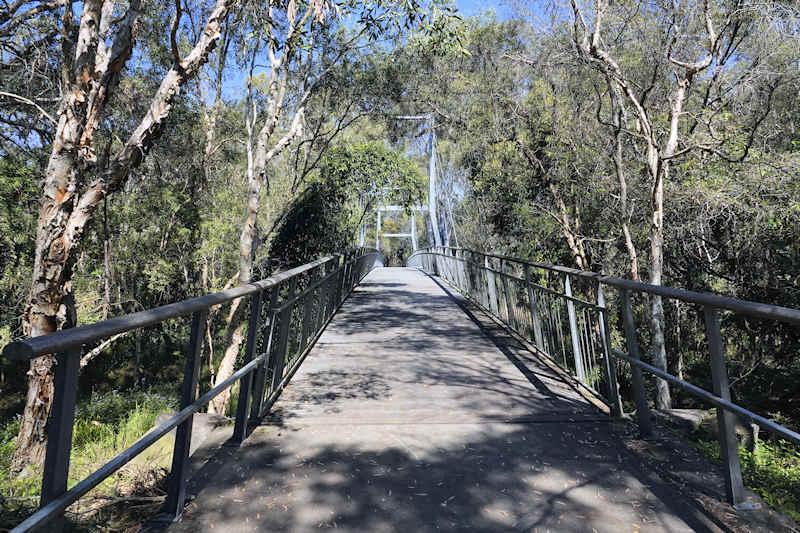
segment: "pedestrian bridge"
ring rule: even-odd
[[[654,373],[720,407],[720,435],[725,463],[718,474],[701,477],[712,495],[746,510],[753,500],[742,486],[732,416],[744,416],[798,444],[798,435],[730,402],[716,311],[723,309],[785,321],[799,320],[797,311],[635,283],[567,269],[455,249],[417,252],[405,268],[373,268],[378,253],[366,251],[317,262],[252,285],[99,324],[11,345],[4,354],[23,359],[57,351],[61,359],[40,510],[17,529],[61,528],[65,508],[173,428],[178,427],[164,521],[147,524],[151,531],[313,531],[324,529],[365,532],[398,531],[716,531],[728,528],[723,519],[698,503],[697,494],[652,465],[631,443],[654,434],[641,372]],[[74,411],[74,386],[71,365],[85,342],[190,313],[193,317],[182,400],[183,410],[84,481],[67,491],[68,443]],[[645,290],[705,306],[715,390],[708,393],[639,361],[630,291]],[[229,380],[199,398],[195,397],[200,339],[208,307],[245,296],[252,301],[243,365]],[[189,457],[192,415],[223,389],[238,383],[240,389],[233,438],[190,476]],[[627,351],[616,350],[602,286],[618,289]],[[624,419],[616,374],[620,365],[631,365],[638,426]],[[691,470],[697,466],[688,455],[669,468]]]
[[[197,498],[169,532],[218,531],[315,531],[321,527],[363,532],[478,531],[592,531],[634,531],[636,525],[669,531],[694,531],[699,525],[677,491],[652,485],[648,477],[620,457],[610,417],[580,395],[568,382],[507,336],[493,337],[489,321],[468,314],[471,310],[447,286],[414,268],[380,268],[371,272],[340,309],[273,408],[270,417],[250,437],[243,447],[199,474]]]

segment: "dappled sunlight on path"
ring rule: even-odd
[[[309,531],[327,528],[364,532],[395,531],[686,531],[714,529],[712,524],[673,488],[642,467],[620,445],[611,420],[544,365],[501,349],[435,281],[413,269],[384,269],[375,269],[342,307],[266,420],[239,450],[224,449],[197,474],[190,489],[197,494],[180,521],[168,531]]]

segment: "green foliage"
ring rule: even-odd
[[[794,444],[784,440],[760,442],[757,451],[751,452],[743,447],[739,446],[739,454],[745,485],[757,493],[772,506],[795,520],[800,520],[800,452]],[[720,449],[718,440],[699,440],[695,444],[706,456],[716,461],[720,461]]]
[[[414,162],[378,143],[360,143],[339,146],[330,150],[321,164],[318,178],[312,182],[304,193],[292,205],[278,230],[270,248],[270,256],[288,267],[301,264],[323,255],[338,252],[353,245],[356,233],[366,215],[372,211],[377,201],[396,202],[407,207],[417,203],[422,196],[422,180],[420,172]]]
[[[151,429],[158,414],[177,411],[177,399],[151,391],[135,391],[124,393],[115,391],[105,394],[97,394],[79,405],[74,424],[69,486],[74,485],[132,444]],[[10,471],[10,461],[20,424],[19,419],[15,419],[0,430],[0,527],[10,527],[15,525],[31,512],[37,503],[40,486],[40,476],[35,473],[25,476],[12,475]],[[143,478],[163,478],[171,458],[172,437],[164,437],[140,456],[121,473],[108,479],[93,491],[92,495],[116,496],[127,493]]]
[[[11,156],[0,157],[0,324],[12,327],[18,332],[19,322],[13,319],[21,312],[20,300],[23,300],[26,288],[20,281],[25,279],[31,267],[31,260],[36,234],[36,215],[38,203],[38,173],[33,163],[24,159]]]
[[[34,511],[38,503],[38,493],[40,486],[40,477],[35,475],[29,477],[13,475],[10,470],[11,459],[20,425],[20,419],[15,419],[0,429],[0,528],[9,529],[17,525]]]
[[[141,435],[143,430],[151,428],[156,415],[160,413],[175,410],[177,406],[175,399],[149,390],[121,393],[115,390],[108,393],[92,395],[87,401],[83,402],[77,411],[74,429],[73,446],[78,451],[88,446],[108,443],[119,440],[126,441],[133,435]]]

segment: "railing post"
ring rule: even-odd
[[[48,441],[46,451],[40,500],[40,506],[44,506],[63,494],[67,489],[78,380],[81,353],[79,348],[55,355],[54,380],[54,397],[50,415],[47,425]],[[49,531],[60,532],[64,525],[63,515],[51,522]]]
[[[251,389],[253,382],[253,373],[251,372],[241,378],[239,384],[239,395],[237,403],[237,409],[234,429],[232,438],[225,444],[236,447],[240,446],[246,437],[249,415]],[[254,354],[257,342],[257,332],[259,324],[263,291],[259,291],[251,296],[250,313],[247,334],[245,353],[243,361],[243,365],[248,364],[254,358]]]
[[[323,292],[321,302],[321,319],[318,328],[321,328],[329,316],[329,312],[333,305],[333,295],[335,292],[335,273],[336,265],[338,260],[335,259],[328,263],[327,273],[326,274],[327,278],[323,285]]]
[[[329,276],[330,272],[329,263],[327,263],[321,275],[326,278],[321,284],[319,290],[320,290],[317,307],[317,315],[315,325],[315,330],[317,331],[321,329],[327,318],[327,309],[329,298],[329,293],[331,280]]]
[[[616,417],[620,417],[623,412],[621,400],[619,394],[614,363],[612,358],[610,330],[606,305],[602,284],[598,282],[597,291],[597,305],[600,309],[598,314],[600,335],[603,348],[604,362],[604,368],[608,390],[607,392],[612,416]]]
[[[344,257],[343,271],[343,288],[341,300],[342,301],[346,298],[349,292],[351,277],[352,265],[351,260],[354,255],[350,253],[346,253]]]
[[[487,258],[483,256],[483,260],[475,263],[475,267],[478,274],[478,281],[480,289],[480,302],[486,310],[491,310],[491,301],[489,291],[489,275]],[[485,275],[485,281],[484,278],[484,273]]]
[[[718,434],[721,456],[723,463],[727,500],[734,506],[745,502],[745,495],[740,463],[738,453],[738,443],[735,431],[735,418],[734,414],[717,406]],[[730,392],[718,311],[714,307],[704,306],[704,315],[711,362],[713,389],[715,394],[725,400],[730,401]]]
[[[501,278],[502,282],[507,315],[507,325],[513,329],[517,329],[514,323],[514,319],[513,304],[511,300],[509,287],[507,267],[505,260],[501,260],[500,264],[502,273]]]
[[[571,299],[573,295],[569,275],[565,275],[564,290],[567,297],[566,300],[572,345],[577,378],[584,384],[587,382],[586,375],[583,363],[580,341],[578,330],[577,319],[574,303]]]
[[[631,364],[632,377],[634,398],[637,409],[637,420],[642,438],[648,438],[653,435],[653,430],[648,403],[645,395],[644,382],[641,369],[637,364]],[[623,313],[624,327],[627,341],[628,353],[634,359],[640,360],[640,355],[635,323],[633,314],[630,294],[630,290],[625,289],[622,291],[623,307]]]
[[[541,318],[538,307],[537,297],[529,267],[525,265],[524,271],[530,306],[533,333],[536,347],[539,351],[544,352],[545,350],[542,332]]]
[[[254,373],[253,397],[251,407],[250,418],[256,419],[261,417],[261,407],[264,399],[271,346],[271,340],[273,332],[273,327],[274,315],[271,311],[277,306],[280,284],[278,283],[271,287],[264,325],[262,331],[262,339],[264,339],[264,351],[267,355],[267,359],[260,364],[258,366]]]
[[[489,258],[488,256],[484,256],[484,267],[487,274],[488,306],[492,313],[499,317],[499,304],[497,299],[496,284],[496,278],[494,272],[491,268]]]
[[[185,491],[191,441],[193,414],[178,426],[176,431],[172,462],[168,485],[168,492],[164,508],[164,518],[174,521],[178,518],[183,507],[185,499]],[[191,331],[181,392],[180,410],[186,408],[195,401],[199,374],[204,331],[208,312],[204,310],[192,314]]]

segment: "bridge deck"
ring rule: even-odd
[[[547,368],[493,341],[441,286],[417,270],[384,268],[373,271],[342,307],[276,405],[271,419],[255,431],[242,449],[225,451],[198,472],[190,488],[198,494],[172,531],[312,531],[323,527],[362,532],[481,531],[687,531],[708,529],[708,525],[678,493],[626,459],[607,418]]]

